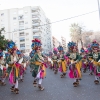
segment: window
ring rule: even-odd
[[[4,16],[4,13],[2,13],[1,16]]]
[[[19,29],[20,30],[24,30],[24,26],[20,26]]]
[[[20,36],[24,36],[25,35],[24,32],[19,33]]]
[[[16,20],[16,17],[13,17],[13,20]]]
[[[37,18],[39,16],[35,15],[32,15],[32,18]]]
[[[21,44],[20,43],[20,47],[25,47],[25,43]]]
[[[20,42],[25,42],[25,38],[20,38]]]
[[[20,21],[19,24],[20,25],[24,25],[24,21]]]
[[[28,33],[26,33],[26,36],[30,34]]]
[[[38,39],[41,37],[39,36],[33,36],[33,39],[37,38]]]
[[[20,20],[24,19],[24,16],[23,15],[19,16],[18,20],[19,19]]]

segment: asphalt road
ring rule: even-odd
[[[0,100],[100,100],[100,84],[96,85],[94,83],[94,76],[90,76],[88,72],[84,74],[83,75],[81,82],[80,80],[80,85],[77,87],[73,87],[72,82],[73,84],[73,79],[69,79],[69,77],[67,76],[64,78],[60,78],[60,74],[59,72],[56,76],[53,71],[49,69],[47,69],[47,76],[43,81],[43,85],[45,88],[45,90],[44,91],[40,91],[37,87],[33,87],[33,78],[30,72],[30,68],[28,68],[27,73],[26,73],[24,78],[24,82],[19,83],[19,94],[15,94],[10,92],[10,85],[7,79],[6,80],[7,85],[5,86],[0,86]]]

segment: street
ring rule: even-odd
[[[59,73],[56,75],[54,75],[53,71],[51,69],[47,69],[47,76],[43,81],[43,85],[45,88],[45,90],[44,91],[40,91],[38,88],[34,87],[33,86],[33,76],[32,78],[30,71],[30,67],[29,69],[28,67],[27,72],[24,77],[24,82],[20,82],[19,85],[19,94],[15,94],[10,92],[10,84],[9,84],[7,79],[6,81],[7,85],[5,86],[0,86],[0,100],[99,100],[100,98],[100,83],[99,85],[95,85],[94,82],[94,76],[90,76],[88,72],[84,74],[83,75],[81,82],[80,80],[80,85],[77,87],[73,87],[72,82],[73,84],[73,80],[68,77],[68,75],[64,78],[60,78],[60,73]]]

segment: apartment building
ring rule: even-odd
[[[51,31],[51,26],[49,25],[48,24],[50,20],[46,17],[44,11],[40,8],[42,7],[35,6],[37,7],[32,7],[28,6],[30,7],[17,8],[5,10],[1,10],[0,13],[0,28],[4,27],[5,29],[5,33],[2,34],[8,39],[10,39],[14,41],[18,47],[18,49],[23,50],[21,51],[28,52],[28,54],[31,50],[31,42],[34,38],[38,38],[41,39],[42,43],[43,52],[47,53],[48,51],[52,49],[52,44],[51,40],[52,42],[51,34],[52,36]],[[51,39],[48,39],[49,38]]]
[[[52,37],[53,48],[56,48],[60,45],[62,44],[53,36]]]
[[[64,49],[65,53],[67,51],[67,47],[66,38],[62,37],[61,36],[62,45]]]

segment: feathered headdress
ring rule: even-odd
[[[42,45],[40,40],[39,39],[35,39],[31,41],[33,42],[32,43],[31,47],[34,51],[38,46],[40,49],[41,45]]]
[[[61,46],[59,46],[58,49],[59,52],[63,51],[63,47]]]
[[[15,52],[19,55],[21,55],[21,51],[19,50],[18,50]]]
[[[4,51],[0,50],[0,58],[3,57],[3,52]]]
[[[54,54],[51,52],[49,52],[49,56],[52,56]]]
[[[85,52],[84,48],[81,48],[80,52],[83,53]]]
[[[57,54],[58,50],[57,48],[54,48],[53,51],[54,54]]]
[[[75,42],[69,42],[68,45],[69,52],[73,52],[73,49],[76,48],[77,50],[77,46]]]
[[[8,41],[7,46],[7,48],[8,52],[13,53],[14,50],[17,50],[17,48],[14,42],[11,40],[12,41]]]
[[[90,46],[89,44],[87,48],[88,52],[92,52],[91,44]]]
[[[98,43],[95,41],[93,41],[91,45],[92,50],[97,49],[98,51],[99,47],[99,43]]]

